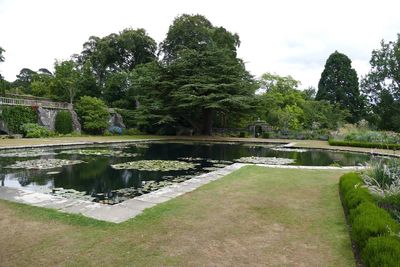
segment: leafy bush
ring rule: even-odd
[[[73,131],[72,118],[71,113],[68,111],[59,111],[56,116],[55,121],[55,131],[61,134],[68,134],[72,132]]]
[[[76,105],[76,110],[81,120],[83,125],[83,129],[88,132],[94,134],[99,134],[103,132],[108,126],[108,120],[109,116],[108,109],[105,103],[100,99],[94,97],[86,96],[82,96]]]
[[[386,211],[378,207],[372,203],[362,203],[355,209],[350,212],[350,220],[352,224],[352,231],[351,235],[356,244],[358,248],[362,250],[370,237],[387,236],[393,233],[398,233],[400,228],[398,224],[391,217]]]
[[[374,237],[369,239],[365,247],[362,252],[362,259],[366,267],[374,267],[378,266],[383,267],[400,266],[400,241],[399,237],[391,236],[382,236],[380,237]]]
[[[23,133],[22,130],[22,125],[26,123],[37,123],[38,119],[37,113],[36,112],[32,107],[16,106],[3,106],[2,109],[1,118],[3,119],[7,126],[9,130],[13,133]]]
[[[239,137],[242,138],[246,137],[246,132],[239,132]]]
[[[38,138],[49,137],[51,134],[51,132],[45,127],[39,125],[35,123],[25,123],[22,127],[21,126],[24,137],[31,138]]]

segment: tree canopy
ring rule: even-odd
[[[174,114],[175,121],[179,121],[191,127],[198,133],[210,135],[216,113],[238,116],[246,110],[250,110],[254,101],[253,97],[255,89],[252,77],[246,70],[242,61],[236,55],[236,50],[239,44],[238,36],[229,32],[221,27],[215,27],[204,17],[200,15],[183,15],[176,18],[170,27],[165,40],[161,45],[161,50],[164,55],[163,60],[165,66],[163,79],[169,83],[164,87],[167,91],[170,104],[170,113]]]
[[[333,104],[339,104],[343,109],[347,109],[351,114],[347,121],[352,122],[357,122],[362,116],[364,106],[364,102],[359,90],[358,76],[354,68],[351,67],[351,60],[345,55],[336,51],[331,54],[327,60],[318,85],[318,91],[316,96],[316,100],[326,100]]]
[[[380,49],[373,50],[370,62],[371,68],[370,72],[362,80],[361,84],[363,93],[368,97],[372,110],[378,117],[377,125],[382,129],[400,131],[400,116],[399,114],[400,108],[400,34],[399,33],[396,41],[392,41],[386,42],[382,40]]]

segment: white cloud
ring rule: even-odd
[[[258,76],[265,72],[275,72],[281,75],[291,75],[302,82],[304,87],[317,85],[326,60],[331,53],[337,50],[349,56],[360,76],[365,74],[369,68],[368,63],[372,49],[378,48],[381,39],[390,40],[395,39],[400,27],[400,17],[396,14],[400,7],[400,2],[392,0],[370,1],[350,1],[346,0],[326,1],[307,0],[301,1],[290,0],[278,1],[254,0],[250,1],[214,0],[192,1],[186,0],[154,1],[140,1],[118,0],[111,1],[79,0],[39,0],[35,1],[23,0],[0,0],[0,46],[6,50],[6,61],[0,65],[0,72],[9,80],[13,81],[21,68],[26,67],[36,70],[42,67],[52,69],[55,59],[66,59],[73,54],[81,51],[82,45],[91,35],[104,36],[128,27],[137,28],[145,28],[158,43],[162,41],[174,17],[183,13],[197,13],[205,15],[214,25],[222,26],[239,34],[242,43],[239,52],[252,74]]]

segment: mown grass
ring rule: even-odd
[[[213,265],[238,266],[354,266],[352,251],[343,213],[338,194],[338,178],[343,172],[315,170],[269,169],[261,167],[249,166],[241,169],[219,180],[206,185],[193,192],[146,210],[143,214],[124,223],[116,224],[101,222],[77,215],[66,214],[47,209],[0,201],[0,227],[4,230],[0,236],[0,257],[4,266],[177,266],[208,266]]]

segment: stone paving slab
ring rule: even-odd
[[[142,213],[146,208],[150,208],[158,204],[192,191],[203,185],[216,180],[232,172],[250,164],[235,163],[221,169],[197,176],[178,184],[174,184],[135,198],[127,200],[121,203],[114,205],[101,204],[89,201],[73,199],[69,199],[64,197],[56,196],[50,194],[40,193],[18,188],[0,187],[0,199],[22,203],[40,207],[52,208],[63,212],[79,214],[96,219],[116,223],[120,223],[132,218]],[[343,167],[317,166],[270,165],[256,164],[258,166],[274,168],[309,169],[342,170],[356,170],[364,168],[363,166]]]

